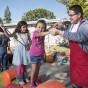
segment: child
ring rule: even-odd
[[[28,75],[27,76],[26,66],[28,63],[29,55],[28,57],[29,52],[28,52],[30,48],[31,42],[30,36],[28,30],[28,25],[25,21],[22,21],[18,22],[18,23],[14,33],[13,34],[9,34],[4,30],[6,29],[3,29],[7,36],[10,37],[8,36],[13,36],[15,38],[16,42],[15,51],[14,49],[13,58],[13,64],[16,65],[17,65],[17,74],[16,78],[19,85],[23,85],[26,83],[24,82],[29,82]],[[23,70],[23,74],[21,74],[22,68]]]
[[[2,71],[8,69],[7,65],[8,65],[7,51],[7,47],[9,47],[9,43],[10,39],[5,35],[3,29],[2,30],[2,25],[0,25],[0,70]]]
[[[37,80],[38,76],[41,63],[44,62],[44,57],[45,53],[44,46],[44,41],[45,35],[48,35],[49,33],[50,32],[46,31],[46,22],[44,20],[40,20],[36,23],[35,30],[33,33],[32,41],[32,45],[30,49],[30,62],[32,65],[31,73],[31,77],[30,88],[35,88],[36,87],[38,83]]]

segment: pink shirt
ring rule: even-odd
[[[44,37],[36,37],[36,36],[38,32],[38,31],[35,30],[33,33],[32,41],[32,45],[30,51],[30,56],[41,56],[45,54],[44,43]]]

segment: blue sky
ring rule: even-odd
[[[68,18],[68,16],[66,12],[67,12],[66,6],[60,3],[56,2],[56,0],[0,0],[0,17],[4,18],[4,12],[7,6],[8,5],[11,12],[12,23],[14,23],[20,21],[22,16],[23,16],[23,14],[31,10],[33,10],[37,8],[43,8],[48,10],[52,12],[53,12],[57,19],[64,18]]]

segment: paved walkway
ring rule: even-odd
[[[53,63],[45,63],[41,66],[40,75],[41,79],[42,77],[43,82],[48,80],[51,79],[56,79],[65,84],[67,88],[71,88],[71,86],[69,76],[69,65],[65,64],[61,65],[57,65],[59,64],[55,62]]]
[[[41,68],[40,69],[40,74],[39,75],[43,82],[44,82],[50,79],[57,79],[65,84],[67,88],[71,88],[70,82],[69,79],[69,64],[64,64],[60,65],[56,62],[52,63],[46,63],[42,64]],[[27,68],[28,68],[28,73],[30,74],[31,67],[30,66],[29,64]],[[4,88],[2,87],[0,87],[0,88]],[[12,67],[11,66],[11,68],[12,68]]]

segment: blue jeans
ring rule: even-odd
[[[8,62],[7,53],[6,55],[6,50],[1,47],[0,48],[0,70],[8,69],[7,68]]]
[[[31,64],[35,64],[39,62],[39,63],[43,63],[44,61],[44,56],[30,56],[30,62]]]

